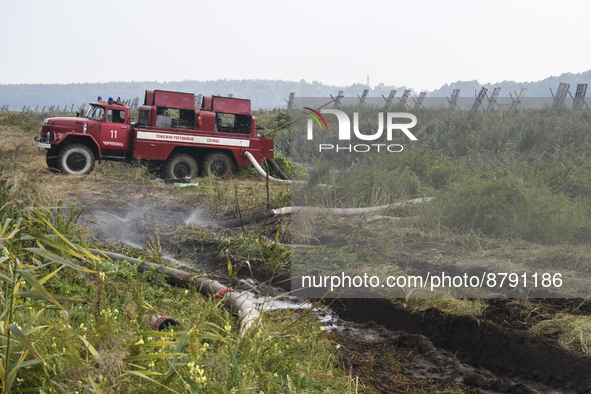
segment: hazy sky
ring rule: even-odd
[[[0,83],[63,83],[154,80],[165,81],[233,79],[272,79],[318,81],[328,84],[345,85],[365,82],[369,73],[372,87],[379,83],[431,90],[451,81],[476,79],[482,83],[506,80],[531,81],[566,72],[581,72],[591,68],[591,37],[588,33],[591,1],[453,1],[367,1],[280,1],[112,0],[92,1],[66,0],[0,0],[0,34],[3,49],[0,61]]]

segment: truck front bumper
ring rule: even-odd
[[[50,149],[51,149],[52,145],[51,144],[47,142],[43,142],[38,139],[40,137],[36,137],[34,143],[35,146],[39,148]]]

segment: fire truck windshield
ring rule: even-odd
[[[105,111],[103,107],[96,105],[91,105],[87,111],[85,117],[91,119],[100,120],[98,121],[103,121],[105,116]]]

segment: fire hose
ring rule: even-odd
[[[201,294],[213,296],[216,301],[222,301],[225,307],[229,309],[231,312],[239,315],[241,324],[240,335],[242,336],[252,327],[256,325],[260,319],[260,314],[253,303],[240,294],[214,280],[191,274],[181,270],[156,264],[138,259],[125,256],[120,254],[93,249],[89,249],[92,253],[98,256],[105,256],[116,261],[122,261],[127,260],[129,263],[137,266],[139,272],[144,272],[156,268],[166,274],[167,281],[173,286],[197,289]]]

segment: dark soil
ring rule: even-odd
[[[357,322],[381,325],[379,337],[358,335],[349,338],[345,333],[338,335],[344,349],[354,349],[358,346],[372,349],[375,355],[380,355],[385,346],[401,354],[423,355],[416,359],[412,357],[406,359],[419,367],[416,372],[426,367],[425,371],[413,376],[410,372],[405,375],[414,378],[426,377],[434,380],[430,383],[425,383],[424,388],[430,390],[436,389],[451,381],[459,387],[472,388],[487,392],[560,392],[591,393],[591,357],[567,351],[555,339],[532,335],[527,331],[508,328],[489,320],[482,320],[471,317],[446,314],[434,308],[423,311],[410,310],[384,299],[341,299],[331,305],[342,318]],[[387,371],[376,372],[369,377],[360,370],[360,377],[369,385],[382,392],[398,392],[395,387],[378,386],[372,383],[376,376],[387,374]],[[351,350],[344,352],[343,363],[354,366],[355,353]]]
[[[417,334],[410,334],[404,331],[391,331],[372,322],[351,326],[334,334],[335,339],[341,346],[341,359],[346,370],[350,370],[367,387],[378,392],[389,393],[446,391],[454,389],[474,393],[514,393],[563,392],[535,382],[524,382],[517,379],[497,377],[486,369],[473,367],[461,361],[449,351],[435,347],[427,337]]]

